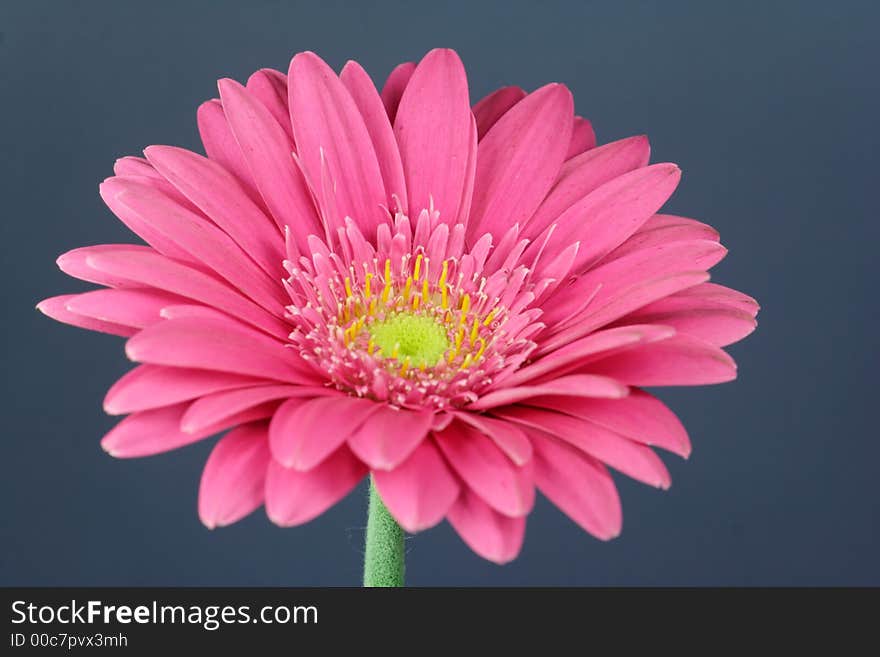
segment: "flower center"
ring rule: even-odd
[[[372,323],[368,329],[377,356],[391,357],[401,361],[409,359],[413,366],[420,367],[434,365],[443,359],[446,352],[451,346],[446,329],[432,317],[414,314],[409,312],[386,314],[385,319]]]
[[[402,407],[442,409],[460,407],[470,402],[495,381],[518,368],[536,347],[531,337],[544,326],[538,320],[542,311],[531,306],[536,297],[535,284],[528,279],[529,269],[518,261],[528,241],[515,242],[517,227],[500,240],[498,248],[490,257],[491,237],[486,234],[465,250],[465,226],[441,224],[437,211],[422,210],[413,226],[406,215],[396,214],[393,224],[380,225],[374,242],[368,241],[350,219],[332,249],[315,236],[310,237],[309,258],[289,249],[284,265],[290,276],[284,283],[293,303],[285,309],[294,329],[288,338],[303,358],[327,376],[328,383],[349,394],[378,400]]]
[[[443,260],[438,276],[430,277],[428,260],[420,254],[413,259],[404,257],[396,273],[389,258],[376,273],[366,271],[362,283],[353,282],[351,276],[344,279],[344,293],[340,293],[333,322],[341,331],[345,347],[354,351],[366,352],[368,356],[384,363],[397,374],[406,375],[416,369],[430,372],[442,378],[447,378],[481,360],[487,344],[492,341],[492,324],[499,310],[483,296],[475,307],[470,294],[449,283],[450,261]]]

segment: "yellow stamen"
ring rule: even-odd
[[[429,285],[428,280],[426,275],[422,284],[422,301],[426,303],[429,299]]]
[[[488,327],[491,323],[494,318],[496,313],[496,309],[493,309],[487,316],[484,321],[483,324],[484,326]]]
[[[413,276],[415,280],[419,280],[421,265],[422,260],[423,256],[422,254],[418,254],[416,258],[414,267]]]
[[[471,364],[472,360],[472,356],[469,352],[469,354],[467,354],[463,362],[462,361],[461,369],[465,369]]]
[[[479,341],[480,346],[475,358],[475,360],[479,360],[485,351],[486,345],[485,341],[481,338]]]
[[[394,348],[393,346],[391,357],[392,359],[396,359],[398,355],[400,345],[398,344],[400,343],[395,343]]]
[[[420,303],[420,296],[418,295],[413,295],[412,300],[412,309],[414,310],[418,310]]]
[[[345,277],[344,281],[347,298],[351,298],[353,296],[350,278],[349,277]]]
[[[405,300],[408,300],[410,295],[413,282],[413,277],[409,276],[406,281],[403,296]]]
[[[369,355],[373,355],[374,349],[375,349],[375,345],[372,338],[371,337],[368,341],[367,347],[367,351]]]
[[[479,325],[479,318],[475,316],[473,323],[469,337],[470,337],[469,341],[471,345],[475,345],[474,344],[478,335]]]
[[[374,274],[367,272],[365,278],[365,297],[368,301],[371,297],[371,282]]]
[[[410,359],[408,356],[404,361],[402,365],[400,371],[401,376],[405,376],[409,368],[410,364]]]
[[[384,287],[381,298],[383,303],[387,304],[392,289],[391,270],[391,259],[386,259],[384,266]]]
[[[448,273],[448,260],[444,260],[443,263],[441,275],[438,283],[441,293],[441,304],[445,310],[448,306],[447,292],[446,281]]]
[[[459,327],[463,326],[466,321],[467,317],[467,313],[470,307],[470,298],[469,294],[465,294],[462,298],[461,305],[461,312],[459,318]]]

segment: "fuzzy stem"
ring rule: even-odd
[[[404,583],[404,532],[387,510],[379,495],[371,478],[370,487],[364,570],[364,587],[402,587]]]

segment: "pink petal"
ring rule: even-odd
[[[590,363],[588,367],[591,373],[607,375],[629,385],[647,387],[656,386],[704,385],[730,381],[736,378],[736,366],[732,358],[719,348],[691,337],[683,335],[677,335],[664,341],[636,347],[624,352]]]
[[[128,176],[151,177],[157,180],[165,180],[153,167],[146,159],[134,156],[124,156],[115,161],[113,171],[116,176]]]
[[[473,106],[473,113],[475,117],[479,139],[482,139],[492,126],[508,111],[518,102],[526,96],[526,92],[518,86],[507,86],[499,89],[483,98]]]
[[[289,115],[288,100],[288,81],[287,76],[279,71],[267,68],[259,70],[251,75],[248,80],[246,86],[247,91],[257,100],[263,104],[273,117],[285,131],[289,138],[293,140],[293,133]]]
[[[271,311],[281,314],[285,301],[289,302],[282,287],[257,266],[253,260],[225,233],[203,217],[191,212],[155,190],[129,181],[120,180],[121,191],[116,197],[117,201],[126,206],[146,223],[190,254],[193,259],[206,265],[250,298]]]
[[[86,262],[89,267],[115,279],[125,280],[130,284],[153,287],[180,295],[219,309],[281,339],[286,339],[290,331],[289,325],[239,294],[214,277],[153,252],[122,246],[116,249],[95,250],[86,255]]]
[[[195,432],[205,427],[219,423],[231,416],[267,402],[292,397],[309,397],[324,393],[324,389],[319,387],[282,385],[263,385],[254,387],[223,390],[202,396],[191,404],[181,420],[181,427],[188,432]]]
[[[199,213],[200,211],[194,204],[163,176],[156,171],[151,164],[152,175],[116,175],[105,180],[104,182],[123,181],[127,181],[143,185],[156,191],[168,197],[180,205],[193,212]]]
[[[339,214],[330,228],[335,234],[335,229],[344,226],[343,218],[347,216],[354,218],[365,233],[373,234],[378,225],[387,221],[388,215],[382,208],[387,199],[378,161],[366,125],[353,99],[332,69],[314,53],[306,52],[295,55],[291,62],[288,76],[290,113],[298,154],[311,180],[321,180],[323,162],[335,186],[335,205]]]
[[[39,302],[35,308],[41,312],[51,318],[61,322],[89,330],[125,337],[133,336],[138,331],[130,326],[113,323],[78,314],[68,309],[68,304],[80,295],[69,294],[52,297]]]
[[[160,312],[161,316],[165,319],[174,319],[184,317],[204,318],[225,320],[232,319],[227,313],[201,304],[190,304],[184,303],[164,307]]]
[[[532,456],[532,449],[530,441],[523,431],[514,424],[485,415],[466,412],[455,412],[454,416],[463,422],[469,424],[488,437],[518,466],[524,465],[530,461]],[[436,428],[435,430],[442,430],[445,426]]]
[[[407,85],[416,67],[415,62],[405,62],[395,67],[389,75],[381,92],[381,97],[390,121],[393,124],[395,120],[400,100]]]
[[[202,523],[210,529],[228,525],[238,521],[255,510],[263,503],[266,474],[269,463],[269,454],[265,423],[243,425],[233,430],[217,442],[208,459],[201,477],[198,499],[198,511]]]
[[[692,301],[701,305],[716,307],[723,307],[740,310],[755,318],[760,308],[756,300],[749,296],[736,290],[716,284],[707,282],[676,293],[675,297],[685,301]]]
[[[613,353],[622,348],[629,348],[641,343],[667,339],[674,334],[674,330],[666,328],[647,325],[620,327],[597,332],[570,343],[548,354],[518,370],[512,375],[499,381],[496,385],[505,389],[546,376],[551,373],[555,376],[559,376],[580,366],[589,358],[609,352]],[[599,390],[616,397],[624,396],[619,389],[605,381],[598,379],[591,383]]]
[[[575,448],[538,431],[531,431],[530,435],[535,451],[534,479],[539,490],[571,519],[585,530],[601,540],[609,540],[618,536],[622,527],[622,511],[619,497],[611,476],[602,464]]]
[[[534,281],[550,280],[552,285],[548,291],[553,289],[570,274],[581,246],[579,242],[574,242],[560,252],[554,258],[544,257],[544,252],[539,252],[534,262],[530,275]],[[546,292],[538,297],[540,299],[546,296]]]
[[[753,316],[747,312],[735,309],[714,307],[710,305],[700,305],[698,301],[673,297],[668,297],[643,307],[617,322],[623,324],[631,322],[660,324],[673,327],[679,333],[688,335],[716,346],[723,347],[741,340],[752,332],[756,327],[757,323]]]
[[[680,216],[660,213],[652,216],[622,245],[615,251],[621,251],[624,246],[631,246],[635,251],[639,246],[639,240],[651,240],[661,236],[663,241],[682,241],[700,239],[718,241],[720,237],[718,231],[709,225],[694,219]]]
[[[348,443],[353,452],[374,470],[390,470],[396,467],[410,455],[422,441],[430,429],[433,419],[433,413],[429,411],[413,411],[405,409],[398,409],[385,405],[379,405],[379,409],[368,417],[362,426],[348,439]]]
[[[566,161],[578,155],[595,147],[596,145],[596,136],[590,121],[580,116],[575,116],[571,139],[566,156]]]
[[[544,338],[536,354],[549,353],[585,336],[634,310],[654,301],[704,282],[709,279],[709,273],[697,271],[669,275],[641,282],[621,290],[615,290],[612,297],[605,300],[604,305],[595,308],[591,305],[564,323],[566,327],[553,331],[552,337]]]
[[[116,288],[133,287],[137,285],[128,279],[97,270],[87,263],[88,258],[97,255],[106,253],[131,252],[139,254],[148,254],[157,255],[155,250],[147,246],[128,244],[105,244],[74,249],[63,254],[57,258],[56,263],[63,272],[77,279],[98,284]]]
[[[160,253],[166,256],[190,263],[197,262],[196,258],[161,231],[147,221],[139,214],[126,205],[120,202],[119,196],[122,191],[123,180],[137,185],[137,180],[144,181],[143,177],[137,179],[116,177],[107,179],[99,185],[99,192],[103,200],[120,221],[135,234]]]
[[[483,410],[517,402],[533,397],[545,395],[556,395],[578,397],[621,398],[628,394],[628,387],[612,379],[590,375],[573,375],[556,378],[541,384],[526,386],[518,386],[497,390],[484,395],[468,406],[468,410]]]
[[[699,241],[706,241],[719,242],[719,235],[715,229],[705,224],[687,218],[659,214],[652,217],[644,224],[627,240],[608,254],[600,261],[604,264],[631,253],[678,242]]]
[[[126,353],[133,361],[164,365],[207,369],[292,383],[311,384],[317,379],[296,352],[238,323],[233,320],[223,321],[204,318],[180,318],[170,320],[151,326],[129,339],[126,345]]]
[[[250,198],[259,205],[263,205],[263,199],[255,186],[254,181],[247,163],[227,121],[223,106],[219,99],[213,99],[204,103],[198,108],[197,117],[199,133],[207,155],[212,160],[218,163],[234,176]]]
[[[451,473],[437,449],[431,442],[425,439],[405,461],[391,471],[375,471],[374,482],[383,501],[399,524],[408,532],[415,533],[434,526],[444,518],[448,510],[458,497],[460,488],[455,477]]]
[[[221,391],[256,385],[257,379],[226,373],[213,371],[151,365],[139,365],[124,375],[108,390],[104,400],[104,409],[108,414],[117,415],[156,408],[174,404]]]
[[[497,122],[479,143],[474,196],[468,227],[468,235],[472,241],[484,233],[501,234],[511,225],[523,222],[531,217],[552,186],[564,159],[570,137],[570,124],[573,107],[572,95],[565,86],[550,84],[534,92],[519,102]]]
[[[284,466],[304,471],[314,468],[349,439],[363,424],[366,419],[380,408],[380,404],[371,400],[337,395],[325,395],[311,399],[292,399],[285,403],[276,414],[270,426],[270,441],[273,457]]]
[[[667,489],[671,483],[670,475],[659,457],[648,447],[633,441],[602,426],[583,419],[552,411],[522,406],[514,406],[497,411],[500,417],[543,431],[567,442],[609,466],[641,482],[660,488]]]
[[[101,289],[73,296],[67,303],[67,308],[74,313],[103,321],[136,328],[143,328],[161,320],[160,311],[167,306],[181,303],[183,299],[176,295],[153,289]]]
[[[462,194],[458,212],[458,223],[464,225],[470,215],[475,187],[475,182],[478,151],[479,149],[475,117],[471,116],[470,123],[469,139],[467,153],[467,163],[465,169],[465,180],[462,190]],[[462,236],[461,243],[463,244],[464,240],[464,236]]]
[[[393,130],[384,106],[368,74],[357,62],[349,61],[342,70],[340,78],[354,101],[362,117],[372,143],[384,183],[385,191],[385,205],[392,210],[399,204],[394,199],[397,198],[402,207],[396,208],[402,212],[407,213],[407,194],[402,161]]]
[[[442,220],[450,224],[460,222],[459,209],[466,184],[468,164],[466,156],[471,138],[470,130],[473,120],[470,107],[466,74],[463,65],[455,52],[447,49],[436,49],[429,52],[417,66],[402,95],[394,123],[394,132],[398,142],[407,184],[410,214],[416,214],[423,209],[431,207],[438,209]]]
[[[541,320],[551,326],[568,315],[580,305],[579,301],[596,293],[589,307],[598,310],[632,286],[675,274],[705,271],[722,259],[728,251],[716,242],[708,240],[695,240],[654,246],[637,251],[595,267],[578,278],[571,285],[558,287],[551,297],[555,302],[545,304],[546,311]]]
[[[591,150],[568,161],[561,168],[557,182],[526,225],[525,234],[529,237],[536,237],[569,208],[602,185],[626,173],[645,166],[649,160],[650,146],[646,136],[636,136],[610,143]]]
[[[471,490],[496,510],[506,516],[517,517],[528,514],[534,503],[534,488],[528,468],[517,466],[487,437],[470,426],[454,421],[443,431],[434,433],[435,440],[449,463]]]
[[[276,280],[283,272],[281,264],[283,257],[281,236],[276,226],[248,196],[233,176],[217,163],[184,149],[167,146],[152,146],[145,149],[146,155],[159,171],[180,191],[260,265],[264,272]]]
[[[518,555],[524,539],[526,522],[525,517],[512,518],[499,513],[489,506],[474,494],[464,489],[456,502],[450,509],[447,515],[447,519],[465,543],[478,555],[497,564],[509,563]]]
[[[229,125],[239,145],[252,177],[261,195],[279,227],[289,226],[300,248],[307,251],[307,234],[323,232],[308,186],[292,157],[293,145],[282,128],[263,105],[250,96],[246,89],[233,80],[223,79],[218,84]]]
[[[691,453],[691,445],[686,431],[681,422],[669,408],[659,400],[644,391],[633,389],[626,398],[618,400],[588,399],[580,399],[568,397],[542,397],[530,401],[530,405],[553,410],[584,419],[649,446],[658,446],[685,458]]]
[[[311,470],[304,472],[284,467],[276,461],[271,461],[267,472],[265,501],[267,515],[273,523],[282,526],[292,526],[305,523],[315,518],[348,494],[367,473],[367,467],[357,459],[346,446],[342,446],[335,453]]]
[[[557,218],[552,243],[565,246],[576,241],[583,241],[571,268],[573,272],[579,272],[589,267],[622,243],[631,235],[665,203],[677,186],[681,171],[673,164],[656,164],[624,174],[598,188],[576,203]]]
[[[149,456],[168,451],[190,444],[208,436],[217,431],[213,429],[194,434],[184,432],[180,427],[180,422],[187,405],[184,403],[131,414],[117,424],[101,441],[102,448],[112,456],[119,458],[131,458]]]

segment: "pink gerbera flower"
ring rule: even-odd
[[[150,146],[145,158],[123,157],[99,190],[108,207],[147,245],[103,245],[74,249],[57,260],[62,271],[103,288],[46,299],[38,308],[59,321],[128,338],[125,353],[139,364],[111,387],[104,402],[108,414],[128,414],[101,442],[116,457],[152,456],[227,430],[207,460],[201,481],[198,513],[208,527],[227,525],[264,505],[270,520],[284,527],[308,522],[339,500],[369,473],[391,516],[407,531],[418,532],[447,519],[466,543],[484,558],[503,564],[517,556],[537,488],[587,532],[605,541],[621,532],[621,507],[608,467],[653,486],[667,488],[671,478],[652,446],[686,457],[691,449],[685,430],[669,409],[641,387],[712,384],[735,379],[735,362],[721,349],[753,331],[758,305],[745,294],[709,282],[708,270],[727,254],[711,226],[658,212],[677,186],[681,172],[674,164],[649,164],[649,142],[641,135],[596,147],[591,124],[575,114],[568,88],[553,83],[529,93],[506,86],[471,106],[463,63],[453,51],[440,49],[394,69],[380,95],[362,67],[350,61],[339,76],[312,52],[295,55],[287,75],[264,68],[243,85],[227,78],[219,82],[220,97],[200,106],[197,119],[207,157],[172,146]]]

